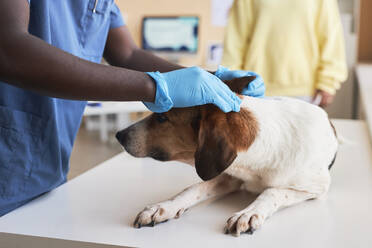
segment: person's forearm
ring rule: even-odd
[[[137,49],[135,50],[134,50],[131,56],[127,61],[127,65],[125,66],[126,68],[140,71],[145,72],[150,71],[154,71],[167,72],[183,68],[182,66],[169,62],[166,60],[154,55],[151,53],[147,51],[145,51],[141,49]]]
[[[172,63],[166,60],[141,49],[138,49],[133,52],[131,57],[127,60],[125,65],[118,64],[114,66],[118,66],[123,67],[130,69],[136,70],[144,72],[153,71],[167,72],[179,69],[186,68],[182,66],[177,64]],[[214,74],[217,72],[215,71],[208,71],[209,73]]]
[[[183,68],[182,66],[169,62],[148,52],[141,49],[137,46],[132,38],[129,30],[127,26],[122,26],[122,27],[110,29],[107,40],[105,48],[104,56],[107,62],[112,65],[139,71],[146,72],[158,71],[163,72],[167,72]]]
[[[0,39],[0,80],[13,85],[43,94],[54,97],[79,100],[95,100],[128,101],[137,100],[153,102],[155,97],[156,87],[151,77],[144,73],[116,67],[97,64],[89,62],[64,52],[27,33],[16,33]]]
[[[163,72],[167,72],[179,69],[186,68],[180,65],[172,63],[149,52],[142,49],[134,50],[130,57],[126,60],[108,61],[111,65],[135,70],[145,72],[156,71]],[[209,73],[214,74],[217,72],[215,71],[208,71]]]

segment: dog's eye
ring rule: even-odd
[[[157,121],[160,123],[164,123],[164,122],[168,121],[168,119],[166,115],[164,114],[156,114],[155,116]]]

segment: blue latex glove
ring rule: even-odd
[[[255,97],[264,97],[265,91],[265,87],[264,82],[261,76],[253,72],[246,71],[240,70],[229,70],[228,68],[221,66],[220,65],[218,69],[215,73],[216,76],[222,80],[233,80],[231,79],[247,76],[256,76],[256,79],[249,84],[248,87],[244,88],[242,94],[245,95]]]
[[[217,77],[198,67],[192,67],[164,73],[156,72],[148,72],[147,74],[155,80],[156,84],[156,95],[154,103],[148,102],[144,102],[145,106],[150,110],[154,112],[165,112],[174,107],[187,107],[212,103],[219,107],[222,111],[227,112],[233,111],[237,112],[240,111],[240,106],[241,100]]]

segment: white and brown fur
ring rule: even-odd
[[[288,98],[279,98],[263,99],[241,96],[242,101],[240,113],[224,113],[214,106],[208,105],[183,109],[174,109],[166,113],[151,115],[117,134],[118,140],[131,155],[138,157],[150,157],[163,161],[176,160],[185,162],[195,167],[198,174],[204,181],[189,187],[169,200],[148,206],[138,214],[134,224],[138,228],[145,225],[153,225],[174,218],[178,218],[185,210],[198,203],[212,197],[221,196],[241,189],[258,194],[256,200],[244,209],[234,214],[226,221],[225,232],[237,235],[244,232],[251,233],[260,228],[271,215],[281,208],[322,196],[328,191],[330,184],[329,167],[333,164],[338,146],[337,137],[325,111],[318,107],[299,100]],[[225,82],[233,91],[240,93],[254,78],[247,77]]]

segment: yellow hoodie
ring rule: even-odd
[[[222,64],[231,69],[248,70],[256,72],[262,76],[267,88],[266,94],[270,96],[274,95],[299,96],[312,96],[317,88],[333,95],[340,86],[340,82],[346,81],[347,75],[343,35],[337,0],[235,0],[230,13],[228,25],[225,35],[224,54]]]

